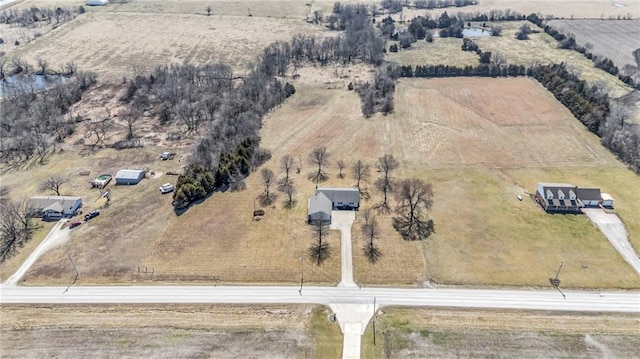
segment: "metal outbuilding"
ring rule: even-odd
[[[86,5],[91,6],[103,6],[109,3],[109,1],[107,0],[87,0],[86,3]]]
[[[145,171],[141,170],[121,170],[117,172],[115,177],[117,185],[134,185],[139,183],[145,176]]]

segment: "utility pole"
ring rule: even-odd
[[[376,343],[376,325],[375,327],[376,319],[376,297],[374,297],[373,314],[373,323],[372,321],[373,327],[373,344],[375,347]]]
[[[549,278],[550,282],[562,295],[565,300],[567,298],[560,288],[560,283],[559,274],[564,263],[562,262],[561,262],[556,274],[555,278]]]
[[[72,283],[67,287],[63,293],[64,295],[67,291],[68,293],[69,288],[75,284],[79,276],[79,274],[76,267],[69,254],[67,253],[69,259],[73,267],[75,273],[75,277]]]
[[[299,294],[302,295],[303,281],[304,280],[303,273],[303,262],[304,256],[302,255],[300,256],[301,268],[301,276],[300,285]]]

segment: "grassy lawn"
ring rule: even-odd
[[[640,278],[623,260],[597,228],[584,215],[550,215],[541,211],[527,194],[534,193],[537,181],[566,181],[582,186],[616,187],[608,180],[612,172],[625,177],[622,181],[637,183],[637,179],[625,169],[613,167],[604,169],[592,168],[491,170],[487,169],[443,170],[425,172],[424,178],[433,182],[436,195],[433,216],[436,226],[436,234],[424,244],[423,252],[427,263],[427,276],[441,283],[475,285],[525,285],[548,286],[548,278],[553,276],[560,262],[565,263],[562,273],[562,284],[566,287],[607,287],[640,288]],[[638,203],[620,193],[619,212],[623,219],[635,222],[635,217],[624,217],[626,211],[634,209]],[[632,230],[631,236],[636,239],[639,232]],[[517,200],[517,194],[525,197],[522,202]]]

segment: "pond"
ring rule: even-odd
[[[19,74],[6,77],[2,80],[0,80],[0,98],[7,97],[12,97],[18,95],[51,87],[60,82],[65,81],[65,77],[58,75],[49,75],[23,74]]]
[[[469,28],[464,28],[462,32],[462,33],[464,37],[482,37],[491,36],[491,31],[488,29],[471,27]]]

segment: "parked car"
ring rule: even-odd
[[[172,184],[168,183],[166,183],[159,187],[160,192],[163,194],[169,193],[174,191],[175,189],[175,188]]]
[[[78,221],[74,221],[69,224],[69,229],[75,228],[76,227],[82,224],[83,223]]]
[[[101,213],[97,210],[93,210],[85,215],[85,221],[87,221],[99,215]]]

